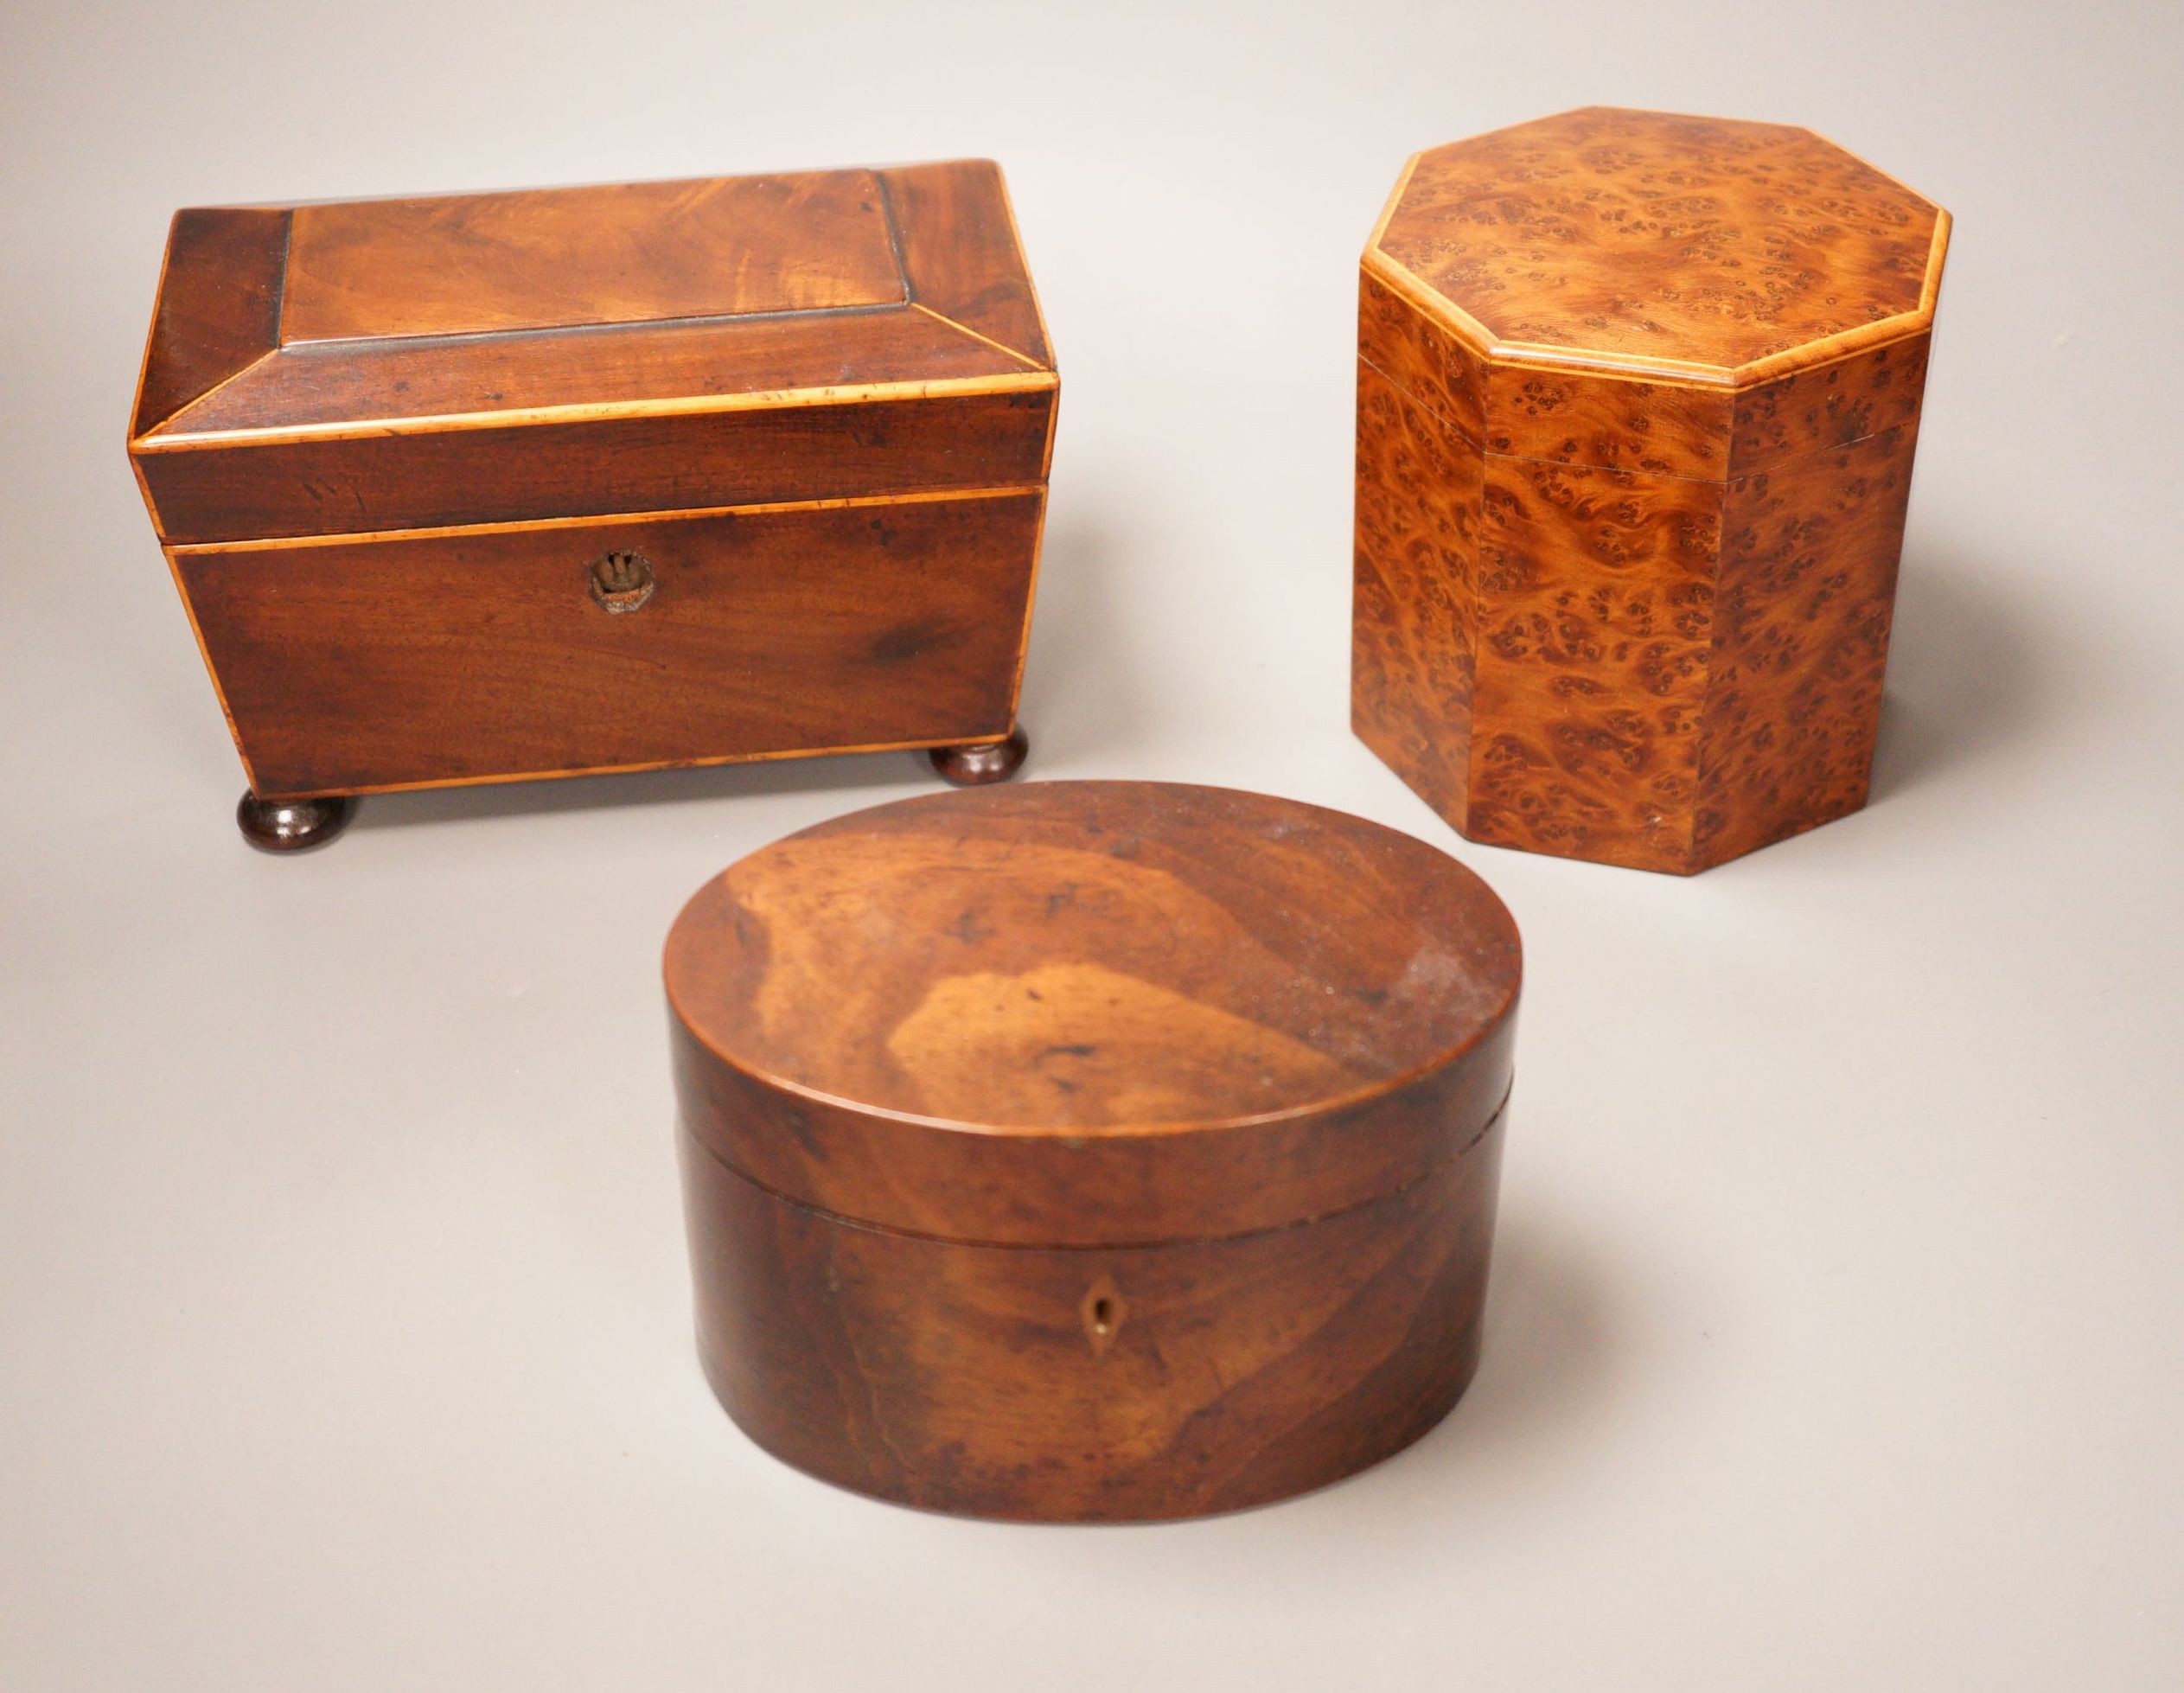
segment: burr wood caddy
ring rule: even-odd
[[[944,776],[972,783],[1009,775],[1024,751],[1015,718],[1059,384],[996,167],[961,163],[411,200],[183,211],[175,219],[130,438],[130,454],[247,772],[244,832],[266,846],[311,846],[340,827],[356,795],[401,789],[888,747],[929,748]]]
[[[1348,1475],[1418,1439],[1455,1404],[1477,1363],[1521,962],[1515,924],[1489,888],[1453,860],[1408,836],[1335,812],[1248,794],[1154,783],[1041,783],[902,801],[821,824],[746,858],[703,888],[675,922],[666,953],[701,1361],[724,1406],[759,1445],[819,1477],[899,1503],[990,1517],[1066,1520],[1180,1517],[1270,1501]]]
[[[1363,254],[1359,320],[1353,719],[1358,735],[1444,818],[1474,840],[1661,871],[1692,873],[1855,810],[1866,801],[1932,326],[1950,224],[1945,212],[1806,130],[1591,108],[1428,150],[1410,161]]]

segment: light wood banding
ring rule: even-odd
[[[1059,386],[997,167],[980,162],[284,207],[186,210],[175,219],[130,435],[131,462],[259,802],[881,748],[1012,747]],[[588,595],[586,571],[617,552],[643,556],[659,574],[644,587]]]
[[[1851,155],[1802,129],[1592,107],[1427,151],[1410,161],[1365,252],[1361,278],[1353,722],[1360,736],[1440,814],[1472,840],[1687,874],[1855,810],[1866,795],[1912,457],[1949,221],[1945,213]]]

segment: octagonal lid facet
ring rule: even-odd
[[[1803,128],[1593,106],[1421,151],[1412,160],[1367,248],[1364,264],[1483,354],[1501,362],[1595,369],[1713,386],[1745,387],[1930,328],[1951,224],[1946,212],[1834,144]]]

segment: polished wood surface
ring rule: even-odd
[[[1700,726],[1708,688],[1708,608],[1720,536],[1721,485],[1692,479],[1489,457],[1485,462],[1479,578],[1480,633],[1472,700],[1468,834],[1480,840],[1663,871],[1688,867]]]
[[[1483,438],[1485,450],[1493,455],[1689,479],[1718,480],[1729,474],[1735,397],[1730,391],[1517,364],[1491,364],[1484,368]]]
[[[669,949],[667,980],[682,1019],[709,1048],[744,1071],[798,1092],[960,1126],[1094,1136],[1268,1116],[1362,1098],[1457,1057],[1505,1016],[1516,987],[1516,930],[1498,898],[1453,859],[1413,838],[1337,812],[1249,794],[1168,783],[1071,782],[923,797],[822,822],[733,865],[691,901]]]
[[[1017,255],[1019,245],[1010,206],[997,166],[983,160],[891,168],[880,176],[899,233],[904,275],[915,303],[996,346],[1032,369],[1050,369],[1052,363],[1043,318],[1027,273]]]
[[[1915,431],[1900,426],[1831,450],[1804,455],[1730,484],[1724,515],[1725,540],[1715,584],[1692,852],[1698,862],[1717,862],[1855,811],[1865,804],[1879,721],[1900,553],[1912,479]]]
[[[1242,1235],[1353,1209],[1411,1183],[1463,1149],[1509,1094],[1514,1030],[1505,1019],[1463,1054],[1416,1078],[1344,1104],[1161,1134],[981,1133],[795,1090],[731,1064],[677,1021],[674,1059],[685,1128],[718,1156],[766,1188],[816,1209],[905,1232],[1014,1245],[1085,1247]]]
[[[1484,457],[1445,419],[1408,401],[1373,363],[1361,361],[1358,368],[1352,646],[1352,722],[1357,733],[1438,812],[1460,828],[1465,827],[1480,605],[1478,577]]]
[[[732,866],[685,907],[666,949],[701,1332],[707,1370],[732,1415],[770,1450],[843,1485],[934,1508],[1031,1517],[1145,1517],[1228,1509],[1331,1480],[1414,1438],[1453,1403],[1474,1361],[1520,967],[1516,927],[1490,890],[1452,859],[1409,837],[1338,814],[1258,795],[1150,783],[1047,783],[938,795],[862,811],[806,830]]]
[[[1084,1250],[970,1245],[856,1225],[792,1203],[734,1172],[686,1134],[679,1137],[692,1236],[700,1362],[721,1403],[753,1441],[807,1473],[865,1494],[924,1509],[1017,1520],[1095,1522],[1176,1519],[1258,1505],[1322,1486],[1387,1458],[1428,1432],[1456,1405],[1478,1361],[1500,1146],[1498,1131],[1408,1189],[1323,1221],[1226,1239]]]
[[[326,438],[246,439],[227,450],[150,455],[140,463],[169,524],[170,546],[393,532],[463,525],[815,502],[1044,482],[1056,392],[1050,387],[1025,392],[961,393],[840,404],[768,405],[725,410]]]
[[[900,303],[905,293],[877,176],[861,169],[312,205],[295,210],[282,311],[283,342],[525,330]],[[541,250],[557,254],[553,265],[536,262]]]
[[[1361,275],[1352,721],[1359,735],[1446,820],[1481,842],[1687,874],[1856,810],[1866,796],[1946,214],[1887,210],[1909,193],[1804,132],[1648,114],[1590,111],[1420,156],[1397,189]],[[1826,181],[1886,185],[1835,202],[1839,217],[1875,220],[1799,251],[1808,265],[1836,259],[1828,294],[1785,285],[1759,307],[1740,290],[1770,285],[1783,254],[1765,217],[1737,224],[1727,214],[1754,195],[1784,217]],[[1650,302],[1674,232],[1695,245],[1693,299],[1713,299],[1719,320],[1651,314],[1645,375],[1627,369],[1631,325],[1616,312],[1579,310],[1628,262],[1628,303]],[[1456,206],[1496,223],[1491,240],[1531,259],[1467,260]],[[1478,158],[1526,161],[1498,192],[1458,191],[1476,146]],[[1711,211],[1665,204],[1677,175],[1718,188]],[[1537,337],[1539,313],[1569,308],[1553,345]],[[1504,340],[1523,301],[1534,342]],[[1447,237],[1431,263],[1415,243],[1431,228]],[[1740,269],[1743,282],[1715,285],[1709,266]],[[1717,163],[1689,163],[1727,134]],[[1917,266],[1868,262],[1884,247]],[[1424,288],[1421,274],[1444,278],[1448,297]]]
[[[259,361],[172,419],[153,444],[176,439],[202,444],[233,432],[232,448],[252,444],[252,431],[280,431],[269,439],[332,441],[360,436],[360,412],[380,428],[445,435],[457,418],[478,427],[605,419],[614,407],[643,408],[648,416],[852,403],[916,387],[923,396],[1042,391],[1020,360],[926,312],[825,312],[632,325],[609,333],[482,336],[457,362],[433,342],[402,337],[351,345],[304,344]],[[823,367],[835,380],[817,388],[808,386],[814,369]]]
[[[1900,428],[1915,432],[1920,416],[1932,335],[1924,333],[1739,391],[1734,415],[1730,467],[1733,480],[1750,477],[1787,460],[1830,452]]]
[[[184,211],[175,220],[131,430],[131,455],[259,800],[880,747],[990,748],[1012,734],[1058,385],[998,168],[982,160],[918,166],[392,201]],[[620,548],[661,554],[659,597],[614,623],[582,588],[595,557]]]
[[[436,429],[470,415],[651,414],[749,395],[833,394],[925,380],[1052,374],[1052,362],[998,169],[984,160],[878,170],[291,208],[192,209],[176,214],[132,438],[140,456],[225,447],[239,434],[279,439],[301,431]],[[626,388],[601,389],[617,357],[645,373]],[[809,303],[782,307],[801,289]]]
[[[178,214],[173,221],[131,430],[131,444],[256,361],[278,342],[289,216],[283,211],[253,208],[214,208]]]
[[[515,527],[176,553],[255,791],[265,796],[370,791],[506,775],[591,772],[837,748],[949,744],[1007,734],[1044,495],[1037,489],[993,496]],[[619,552],[648,560],[657,586],[638,609],[616,616],[593,592],[594,561]]]
[[[998,169],[987,161],[885,169],[667,184],[287,208],[185,211],[176,217],[131,442],[156,528],[170,544],[988,485],[1044,478],[1057,380]],[[884,301],[752,315],[784,274],[814,292],[884,296]],[[433,241],[481,265],[441,265],[410,294],[403,282]],[[705,261],[739,242],[755,268]],[[610,217],[596,252],[585,237],[593,214]],[[306,235],[325,218],[338,218],[339,240]],[[892,466],[885,482],[864,480],[875,457]]]
[[[1947,219],[1939,208],[1849,152],[1802,128],[1594,106],[1495,131],[1419,154],[1375,248],[1501,343],[1568,350],[1583,361],[1655,363],[1729,372],[1891,320],[1931,316],[1929,277]]]

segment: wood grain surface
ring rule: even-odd
[[[1945,214],[1804,131],[1590,110],[1419,156],[1367,251],[1361,284],[1352,722],[1358,734],[1446,819],[1482,842],[1687,874],[1857,809],[1867,792]],[[1776,227],[1787,218],[1827,236],[1801,248]],[[1643,340],[1650,374],[1617,364]]]
[[[1036,370],[1052,367],[1044,321],[1020,252],[1014,220],[999,168],[989,160],[966,160],[943,163],[890,168],[879,176],[898,232],[904,272],[914,303],[994,344]]]
[[[1498,1130],[1400,1192],[1320,1221],[1223,1239],[1086,1250],[973,1245],[871,1228],[794,1204],[734,1172],[687,1135],[679,1136],[692,1238],[699,1358],[720,1402],[748,1435],[782,1460],[840,1486],[925,1509],[1004,1518],[1085,1522],[1178,1518],[1248,1507],[1311,1490],[1378,1462],[1428,1432],[1456,1403],[1478,1364],[1501,1137]]]
[[[1729,473],[1735,396],[1729,391],[1538,366],[1496,362],[1487,366],[1485,447],[1494,455],[1644,474],[1718,481]]]
[[[1057,391],[1044,384],[1025,392],[952,393],[839,404],[765,406],[714,411],[610,415],[562,422],[345,437],[243,438],[227,450],[146,454],[137,461],[175,546],[367,533],[459,526],[831,500],[1044,482]]]
[[[1468,834],[1485,842],[1661,870],[1688,870],[1721,502],[1721,484],[1682,478],[1491,457],[1486,460],[1476,677],[1472,696]]]
[[[1758,474],[1784,461],[1837,449],[1906,426],[1915,431],[1920,413],[1931,344],[1931,335],[1922,334],[1827,364],[1752,386],[1736,394],[1729,475],[1739,478]]]
[[[1516,931],[1500,902],[1464,866],[1421,840],[1336,812],[1230,790],[1160,783],[1079,782],[920,798],[819,824],[738,862],[693,898],[671,942],[667,977],[681,1019],[725,1062],[793,1091],[976,1128],[1095,1136],[1327,1108],[1451,1060],[1503,1019],[1515,989]]]
[[[1478,569],[1484,457],[1451,424],[1407,398],[1370,363],[1359,366],[1353,593],[1352,720],[1354,731],[1440,814],[1454,821],[1466,818],[1479,606]]]
[[[1695,864],[1717,863],[1855,811],[1865,804],[1878,725],[1900,553],[1916,444],[1915,430],[1900,426],[1839,449],[1802,456],[1729,485],[1725,538],[1715,592],[1692,847]]]
[[[1044,494],[1033,489],[999,496],[516,527],[315,544],[177,551],[176,559],[256,792],[264,796],[357,792],[522,774],[560,775],[878,745],[924,745],[998,738],[1010,730]],[[659,585],[640,610],[612,616],[589,592],[593,561],[624,549],[648,561]]]
[[[571,423],[619,406],[667,412],[667,397],[701,396],[719,405],[686,404],[693,410],[763,409],[891,389],[993,391],[997,379],[1031,377],[1019,359],[929,313],[887,310],[794,314],[623,326],[590,334],[480,335],[467,345],[465,359],[452,361],[436,342],[413,338],[289,347],[258,361],[174,418],[153,440],[203,441],[229,432],[328,438],[354,434],[360,413],[418,432],[447,434],[454,418],[508,425],[559,412]],[[815,371],[829,379],[822,388],[809,387]],[[580,413],[567,397],[584,394]]]
[[[1376,248],[1503,342],[1734,370],[1838,335],[1922,311],[1936,240],[1946,229],[1940,209],[1849,152],[1801,128],[1594,106],[1492,132],[1421,153]]]
[[[898,303],[906,295],[876,176],[866,169],[314,204],[295,211],[282,313],[284,342],[540,329]]]
[[[876,747],[1021,746],[1016,717],[1058,386],[998,168],[977,160],[902,168],[179,214],[173,228],[131,429],[131,456],[259,802]],[[641,610],[616,617],[585,591],[593,561],[619,550],[644,556],[659,584]]]
[[[971,160],[897,169],[178,214],[130,441],[162,538],[183,543],[993,484],[1028,480],[1023,455],[999,471],[977,457],[864,487],[843,487],[740,431],[737,413],[810,410],[791,427],[849,458],[871,447],[874,405],[953,407],[932,429],[975,431],[992,412],[961,403],[1020,401],[1033,463],[1044,466],[1055,372],[998,169]]]
[[[280,303],[291,216],[285,210],[236,208],[182,211],[174,217],[131,425],[131,443],[265,355],[278,344]]]
[[[704,1353],[715,1385],[738,1421],[771,1450],[833,1480],[911,1503],[993,1515],[1067,1517],[1178,1516],[1251,1503],[1332,1479],[1413,1439],[1452,1404],[1473,1363],[1520,967],[1516,927],[1484,883],[1424,843],[1336,812],[1225,790],[1133,783],[1065,783],[933,795],[834,819],[751,855],[700,891],[676,922],[666,953]]]

